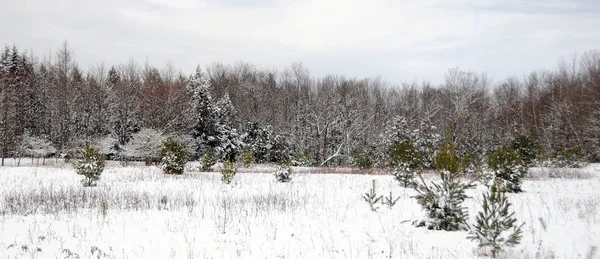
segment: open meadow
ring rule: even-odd
[[[412,197],[414,190],[403,188],[389,175],[341,174],[342,170],[326,174],[316,174],[312,168],[296,168],[290,183],[277,183],[273,176],[274,167],[258,165],[235,176],[232,185],[222,184],[219,173],[199,172],[196,164],[190,164],[183,175],[165,175],[159,168],[136,165],[125,167],[110,163],[96,188],[81,187],[80,178],[68,164],[58,163],[43,166],[0,167],[0,258],[474,258],[478,256],[476,243],[466,239],[467,231],[449,232],[414,227],[411,223],[424,217],[424,212]],[[521,244],[507,250],[499,258],[599,258],[600,235],[600,165],[592,164],[582,169],[564,169],[532,168],[523,185],[525,192],[508,195],[519,222],[525,222]],[[401,197],[391,209],[381,203],[374,213],[361,196],[370,189],[373,178],[377,183],[377,193]],[[481,207],[481,194],[488,189],[481,185],[467,193],[473,198],[466,200],[471,222]]]

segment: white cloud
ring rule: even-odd
[[[356,66],[361,68],[361,75],[378,75],[394,80],[412,79],[414,74],[439,82],[447,68],[457,66],[467,69],[484,70],[501,78],[515,73],[522,74],[538,68],[553,68],[560,57],[575,51],[582,52],[600,45],[600,16],[592,14],[598,5],[581,0],[566,1],[548,0],[537,1],[515,0],[422,0],[389,1],[383,0],[284,0],[280,1],[266,0],[253,1],[241,0],[212,1],[174,0],[77,1],[73,0],[10,0],[0,12],[0,44],[24,44],[24,48],[43,46],[41,52],[58,47],[58,42],[68,38],[82,63],[125,61],[130,57],[147,57],[160,65],[163,59],[169,59],[187,71],[192,71],[196,63],[206,64],[218,60],[225,62],[240,60],[275,66],[301,61],[323,71],[316,72],[356,71]],[[87,60],[100,56],[107,60]]]

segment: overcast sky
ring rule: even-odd
[[[380,76],[390,82],[419,81],[426,80],[441,84],[447,70],[453,67],[487,73],[496,82],[510,75],[520,76],[538,69],[555,69],[560,58],[594,49],[600,49],[600,1],[596,0],[407,0],[384,1],[380,0],[227,0],[223,1],[165,0],[0,0],[0,45],[15,44],[21,49],[30,49],[39,56],[54,53],[63,40],[68,40],[79,64],[84,68],[103,62],[108,65],[123,63],[132,58],[142,63],[147,59],[151,64],[161,67],[169,60],[185,73],[191,73],[197,64],[204,65],[217,61],[229,64],[239,60],[250,62],[262,67],[281,69],[296,61],[302,61],[313,75],[338,74],[354,77]]]

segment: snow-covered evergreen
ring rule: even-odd
[[[105,156],[100,153],[99,149],[87,144],[84,149],[82,153],[82,158],[74,163],[74,165],[77,174],[83,175],[85,178],[81,180],[84,187],[89,187],[96,186],[97,182],[100,178],[105,166]]]
[[[473,181],[469,182],[465,182],[461,177],[461,162],[456,152],[456,144],[451,141],[450,134],[450,130],[448,129],[446,140],[443,142],[435,160],[435,168],[440,177],[440,181],[434,181],[427,184],[420,175],[421,182],[414,187],[418,194],[414,197],[426,212],[426,219],[415,223],[419,226],[427,227],[427,229],[453,231],[469,229],[467,224],[468,214],[466,207],[462,204],[468,197],[466,193],[467,190],[474,187]]]
[[[187,150],[177,139],[173,138],[167,138],[163,143],[163,145],[160,151],[160,159],[161,163],[160,168],[167,174],[182,174],[188,161],[188,154]]]
[[[488,159],[488,163],[492,175],[489,177],[491,182],[487,185],[498,184],[502,191],[512,192],[522,192],[521,186],[522,178],[526,176],[528,169],[527,165],[523,161],[520,156],[519,151],[507,146],[498,149],[489,154]]]
[[[230,159],[235,160],[243,145],[238,132],[233,126],[233,117],[235,114],[235,110],[227,94],[221,100],[214,102],[211,96],[210,89],[210,82],[199,67],[189,81],[189,86],[193,91],[194,95],[193,100],[195,115],[193,130],[193,135],[197,140],[199,144],[198,148],[203,149],[207,147],[212,147],[215,151],[220,159]]]
[[[436,126],[433,125],[429,119],[423,119],[420,124],[419,128],[413,131],[411,136],[415,149],[422,155],[423,159],[423,166],[427,168],[433,167],[434,159],[437,153],[439,144],[441,137]]]
[[[406,118],[403,116],[397,116],[391,121],[385,129],[384,134],[384,142],[387,147],[389,147],[395,143],[399,143],[411,139],[411,132],[408,126]]]
[[[243,143],[249,147],[253,154],[256,162],[261,163],[267,162],[276,163],[285,161],[289,159],[289,147],[284,137],[276,134],[271,126],[262,127],[256,122],[249,122],[245,131],[242,135],[241,139]]]
[[[392,168],[393,172],[392,173],[397,181],[399,181],[403,187],[413,187],[415,183],[414,179],[420,174],[423,168],[423,158],[421,154],[415,150],[413,143],[409,139],[404,141],[395,143],[390,150],[390,155]]]

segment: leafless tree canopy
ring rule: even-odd
[[[558,63],[557,70],[532,72],[522,77],[512,77],[493,83],[485,74],[453,68],[447,71],[444,83],[436,87],[429,82],[394,85],[377,78],[359,79],[333,75],[315,77],[300,63],[294,63],[282,71],[258,68],[252,64],[240,62],[230,65],[215,63],[201,69],[209,78],[211,96],[216,100],[228,95],[235,109],[231,127],[243,133],[251,122],[272,129],[287,140],[293,154],[305,154],[319,165],[344,164],[353,150],[381,149],[380,137],[388,123],[396,116],[404,116],[411,130],[417,129],[422,121],[431,121],[441,132],[448,124],[461,151],[481,154],[508,141],[517,134],[526,134],[538,140],[544,149],[551,150],[559,147],[580,147],[586,152],[588,160],[598,160],[600,151],[600,51],[591,51]],[[52,58],[41,60],[10,45],[2,52],[0,68],[0,151],[3,157],[20,156],[19,147],[25,136],[47,140],[62,154],[84,141],[92,141],[110,136],[123,146],[129,142],[134,134],[146,128],[177,136],[191,136],[194,120],[193,90],[189,86],[190,75],[179,73],[174,63],[168,63],[162,68],[139,64],[132,60],[120,65],[99,64],[85,71],[79,68],[74,54],[65,41]]]

